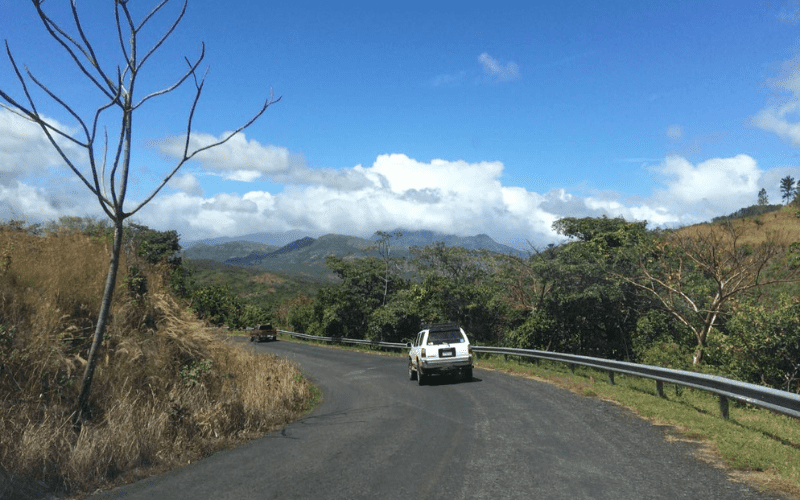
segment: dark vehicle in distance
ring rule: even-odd
[[[251,331],[250,340],[252,342],[256,341],[261,342],[270,340],[275,342],[277,339],[277,329],[270,323],[266,324],[259,324]]]

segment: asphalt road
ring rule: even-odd
[[[133,499],[484,499],[769,499],[782,498],[729,480],[724,472],[693,457],[694,444],[665,441],[665,430],[645,422],[623,408],[594,399],[580,397],[547,384],[478,369],[470,383],[441,377],[422,387],[408,380],[406,360],[281,341],[255,345],[255,349],[272,352],[296,360],[305,374],[323,389],[323,404],[301,420],[266,437],[167,474],[104,493],[96,498]]]

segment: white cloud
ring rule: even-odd
[[[774,133],[790,144],[794,147],[800,147],[800,122],[793,122],[789,120],[789,116],[797,112],[800,107],[800,102],[793,101],[780,106],[769,106],[761,110],[753,119],[753,124],[762,129]]]
[[[336,189],[348,191],[361,188],[372,183],[356,169],[346,170],[310,169],[302,155],[289,152],[287,148],[271,145],[264,145],[254,140],[247,140],[244,134],[240,133],[221,145],[199,153],[192,160],[197,163],[208,173],[221,176],[225,179],[250,183],[265,177],[279,183],[292,184],[321,185]],[[182,159],[185,137],[171,137],[151,144],[163,155],[172,160]],[[218,137],[208,134],[198,133],[191,136],[190,151],[213,144],[229,134],[225,133]]]
[[[763,173],[758,167],[754,159],[746,155],[738,155],[731,158],[715,158],[693,165],[685,159],[677,156],[671,156],[653,170],[667,177],[667,189],[656,192],[653,198],[655,202],[666,208],[672,215],[691,213],[705,221],[717,215],[726,214],[755,203],[757,193],[760,188],[759,182]]]
[[[43,175],[49,168],[65,164],[63,160],[42,130],[40,126],[4,108],[0,108],[0,174],[0,184],[8,185],[25,176]],[[80,164],[85,156],[74,144],[60,136],[55,136],[60,146],[72,159]],[[45,116],[46,121],[54,126],[68,133],[75,133],[73,129]]]
[[[652,170],[663,182],[663,189],[655,191],[649,199],[628,200],[621,193],[582,193],[559,188],[540,194],[519,186],[503,186],[504,165],[497,161],[470,162],[439,159],[423,162],[401,154],[379,155],[370,167],[358,166],[336,170],[312,169],[284,148],[263,145],[241,138],[224,149],[204,154],[199,164],[206,169],[177,176],[170,181],[171,191],[162,192],[136,215],[137,221],[157,229],[175,229],[187,240],[265,232],[300,230],[319,235],[328,232],[369,236],[376,230],[397,228],[426,229],[461,235],[488,234],[495,239],[525,247],[526,240],[538,246],[561,239],[550,227],[556,219],[567,216],[622,216],[630,220],[648,220],[651,224],[668,226],[704,221],[754,203],[761,182],[773,174],[761,172],[753,158],[745,155],[707,160],[696,165],[679,156],[670,156]],[[64,215],[102,216],[96,202],[71,173],[49,183],[40,179],[54,160],[51,149],[34,131],[16,128],[16,135],[0,135],[0,151],[5,152],[0,193],[0,216],[38,221],[55,219]],[[221,175],[230,178],[248,178],[249,173],[283,183],[283,191],[276,194],[255,190],[244,193],[202,193],[198,175]],[[167,140],[159,146],[165,154],[172,154]]]
[[[182,193],[159,196],[138,214],[145,224],[174,225],[185,238],[190,240],[233,234],[244,234],[262,231],[275,232],[298,229],[314,232],[332,232],[368,236],[376,230],[403,227],[414,229],[428,229],[463,235],[490,233],[499,238],[503,236],[541,240],[554,237],[549,225],[558,217],[539,208],[544,197],[520,187],[502,187],[500,180],[504,166],[499,162],[477,162],[436,160],[420,162],[401,154],[380,155],[371,167],[357,166],[337,172],[338,177],[346,179],[354,176],[364,180],[360,188],[344,191],[325,184],[288,186],[280,195],[253,191],[242,196],[232,194],[218,195],[207,199]]]
[[[247,141],[244,133],[239,133],[223,144],[197,154],[193,159],[206,169],[217,173],[228,179],[249,182],[264,175],[269,176],[289,172],[293,158],[288,149],[271,145],[263,145],[254,140]],[[185,136],[174,136],[163,140],[157,141],[152,144],[162,155],[172,159],[180,159],[183,155],[185,144]],[[193,133],[188,147],[190,152],[217,142],[230,134],[226,132],[217,137],[204,133]]]
[[[752,118],[752,122],[755,126],[767,131],[774,133],[794,147],[800,147],[800,123],[797,116],[800,111],[800,56],[783,62],[779,75],[768,82],[770,86],[782,92],[788,92],[792,95],[780,103],[767,105]]]
[[[168,184],[169,187],[182,191],[192,195],[202,195],[203,191],[201,186],[195,175],[191,174],[185,174],[179,176],[173,177]]]
[[[488,53],[484,52],[477,57],[482,66],[485,74],[503,81],[512,80],[518,78],[520,75],[519,66],[514,62],[509,62],[505,65],[503,65],[496,59],[490,56]]]

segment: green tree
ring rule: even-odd
[[[196,288],[192,293],[190,305],[198,317],[216,326],[221,326],[226,325],[231,328],[237,328],[242,326],[240,319],[243,306],[238,296],[232,292],[229,286],[225,285],[209,285]]]
[[[557,251],[548,271],[554,284],[547,303],[547,310],[551,318],[550,338],[544,348],[617,359],[633,359],[632,338],[635,331],[638,312],[649,305],[647,300],[643,300],[632,285],[620,276],[629,276],[635,268],[634,263],[651,237],[646,230],[646,222],[628,222],[621,218],[604,218],[564,218],[555,222],[552,227],[561,234],[577,240],[563,245]],[[537,324],[548,324],[537,319]]]
[[[324,335],[347,337],[364,338],[367,334],[370,316],[383,305],[385,295],[390,300],[395,293],[406,286],[407,282],[399,276],[390,274],[387,283],[384,262],[380,259],[373,257],[361,258],[350,260],[329,255],[326,259],[326,266],[330,269],[342,280],[340,284],[323,289],[318,293],[314,303],[314,316],[317,327]]]
[[[727,368],[734,377],[754,383],[762,384],[792,392],[800,393],[800,299],[792,294],[784,293],[768,303],[756,300],[745,300],[734,305],[731,317],[726,326],[727,334],[716,343],[727,359]]]
[[[758,196],[758,205],[763,206],[765,206],[769,204],[767,192],[765,188],[763,188],[759,191]]]
[[[792,201],[796,195],[795,188],[795,180],[792,176],[788,175],[786,177],[782,178],[780,183],[780,187],[782,194],[782,199],[784,203],[788,203]]]
[[[270,97],[252,118],[220,141],[194,150],[190,149],[193,116],[204,86],[204,76],[198,74],[198,69],[204,58],[204,52],[169,86],[138,97],[139,84],[146,84],[148,80],[139,80],[151,57],[173,33],[186,12],[187,0],[176,19],[148,48],[140,44],[144,30],[170,0],[163,0],[139,23],[135,22],[128,6],[129,0],[114,1],[115,26],[104,31],[113,34],[111,40],[100,42],[88,39],[75,0],[70,3],[76,36],[72,36],[43,9],[44,1],[32,0],[32,4],[47,33],[63,48],[87,81],[87,86],[97,91],[103,102],[97,109],[82,111],[80,103],[69,104],[25,68],[26,79],[9,49],[7,53],[25,99],[17,99],[0,89],[0,98],[8,104],[7,108],[38,125],[66,164],[95,197],[113,225],[114,233],[108,276],[93,340],[89,353],[78,400],[76,427],[80,427],[81,423],[88,413],[90,390],[100,346],[105,332],[118,273],[125,221],[153,199],[175,174],[181,166],[197,154],[224,143],[253,123],[274,101]],[[195,95],[189,107],[183,156],[153,190],[132,209],[125,209],[133,143],[134,118],[145,104],[178,88],[188,81],[195,84]],[[80,133],[75,137],[68,130],[56,127],[42,112],[29,90],[30,82],[49,96],[77,122]],[[120,62],[108,67],[102,66],[95,49],[102,44],[113,44],[119,48]],[[62,145],[63,139],[81,152],[73,157]],[[84,156],[88,159],[90,171],[86,174],[78,165]],[[108,127],[119,132],[109,143]]]
[[[421,318],[423,322],[435,322],[452,321],[457,322],[477,341],[496,343],[502,336],[502,321],[506,313],[506,304],[500,301],[498,291],[501,284],[496,278],[500,265],[497,257],[484,250],[470,250],[459,247],[447,247],[444,243],[440,242],[423,248],[416,247],[412,248],[413,261],[418,273],[418,281],[415,289],[417,301],[425,305]]]

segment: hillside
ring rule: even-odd
[[[741,231],[740,244],[758,244],[769,238],[773,238],[778,242],[788,244],[800,241],[800,221],[798,207],[794,205],[788,205],[777,209],[747,216],[740,216],[740,214],[748,213],[748,209],[743,209],[725,217],[714,218],[714,222],[719,223],[727,221],[731,221],[737,229]],[[688,226],[677,230],[689,232],[694,231],[708,223]]]
[[[322,286],[323,280],[296,274],[292,275],[279,274],[248,266],[234,265],[207,259],[187,260],[187,265],[191,268],[198,285],[226,285],[230,287],[231,291],[249,303],[263,305],[274,306],[283,300],[300,294],[313,295]]]
[[[210,245],[199,243],[185,249],[182,253],[183,258],[194,260],[205,259],[223,262],[233,259],[240,258],[244,258],[252,254],[268,254],[279,249],[278,247],[250,241],[236,241]]]
[[[248,241],[228,242],[212,246],[197,244],[184,251],[183,256],[190,260],[206,259],[233,265],[312,280],[329,282],[335,279],[325,265],[325,257],[329,255],[341,257],[358,257],[370,255],[377,256],[377,251],[373,249],[377,241],[347,235],[329,234],[315,239],[307,237],[294,241],[278,249],[259,243]],[[429,231],[418,231],[414,232],[403,232],[403,236],[392,240],[392,257],[409,258],[411,246],[423,247],[442,241],[448,246],[453,246],[476,250],[487,250],[499,253],[521,253],[515,249],[499,244],[485,234],[469,237],[461,237],[436,233]]]
[[[69,227],[45,235],[13,224],[0,224],[0,248],[4,249],[0,277],[0,402],[0,499],[77,498],[196,461],[282,427],[306,411],[311,389],[293,362],[244,350],[230,342],[221,342],[172,291],[163,267],[153,265],[136,252],[122,252],[121,270],[136,268],[140,286],[132,289],[128,273],[120,273],[90,397],[91,411],[85,416],[79,433],[75,432],[74,417],[100,305],[100,293],[107,278],[110,245],[105,237],[80,233]]]

